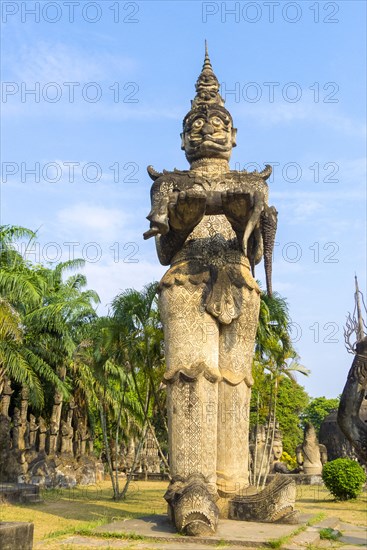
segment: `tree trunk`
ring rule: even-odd
[[[273,451],[274,438],[275,434],[276,420],[277,393],[278,389],[278,381],[276,376],[275,375],[274,392],[274,399],[273,412],[270,412],[270,419],[273,415],[273,422],[272,431],[268,456],[267,463],[267,468],[266,466],[262,487],[263,488],[265,487],[266,481],[270,468],[270,461]]]
[[[104,445],[109,473],[111,479],[114,497],[115,501],[118,497],[118,492],[115,484],[115,480],[112,463],[110,450],[108,440],[106,417],[104,408],[104,404],[100,404],[100,416]]]

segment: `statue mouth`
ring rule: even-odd
[[[194,138],[190,139],[190,145],[196,147],[203,144],[208,144],[216,146],[225,146],[227,142],[227,138],[215,138],[209,135],[198,138]]]

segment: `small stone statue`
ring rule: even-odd
[[[304,440],[302,444],[297,446],[296,453],[298,463],[302,468],[303,474],[314,475],[321,475],[323,465],[327,460],[327,451],[325,445],[319,444],[316,435],[314,426],[310,423],[305,423]]]
[[[0,401],[0,415],[7,417],[8,417],[8,413],[10,404],[11,396],[13,393],[13,391],[11,387],[11,383],[9,379],[5,377],[4,382],[3,389]]]
[[[270,466],[270,472],[275,473],[284,473],[287,469],[286,465],[281,461],[283,450],[283,446],[281,430],[280,432],[279,427],[279,423],[277,423],[275,428],[274,439],[272,449],[272,463]]]
[[[5,464],[8,459],[8,454],[11,447],[11,435],[10,431],[11,421],[11,417],[8,415],[11,397],[13,391],[11,387],[10,380],[5,377],[3,385],[3,391],[2,395],[0,399],[0,473],[2,474]]]
[[[73,449],[72,444],[73,435],[74,431],[72,426],[66,421],[62,420],[61,423],[61,437],[62,435],[61,444],[61,453],[72,453]]]
[[[67,416],[66,421],[62,420],[61,423],[61,437],[62,435],[61,444],[61,453],[73,453],[73,440],[74,430],[72,424],[74,409],[76,408],[75,403],[72,397],[69,402]]]
[[[59,433],[59,423],[55,421],[51,418],[49,428],[49,439],[48,454],[51,455],[55,454],[57,450],[58,437]]]
[[[36,423],[36,419],[34,415],[30,414],[29,425],[29,444],[30,450],[35,450],[36,446],[36,442],[37,432],[40,426]]]
[[[253,484],[256,485],[259,480],[269,473],[269,463],[266,455],[268,448],[266,444],[266,427],[263,425],[258,425],[256,429],[252,432],[252,441],[249,446],[250,458],[250,466],[253,477]]]
[[[38,437],[38,452],[41,454],[45,454],[46,444],[47,430],[47,426],[45,421],[41,415],[38,419],[39,432]]]
[[[26,422],[23,422],[21,416],[21,412],[19,408],[15,407],[13,415],[13,448],[17,450],[23,451],[25,448],[25,434],[27,427]]]

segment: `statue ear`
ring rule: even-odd
[[[232,146],[235,147],[237,146],[236,140],[237,132],[237,128],[232,128],[231,132],[232,134]]]
[[[181,149],[183,150],[185,149],[184,142],[184,133],[182,133],[180,134],[181,140]]]

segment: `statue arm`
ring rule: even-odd
[[[298,445],[296,449],[296,455],[297,463],[301,466],[303,465],[304,459],[302,449],[302,445]]]
[[[169,265],[174,255],[179,252],[189,235],[202,219],[205,213],[206,203],[206,196],[204,192],[200,190],[189,189],[186,191],[172,192],[165,198],[164,207],[166,215],[166,229],[162,232],[159,227],[153,227],[155,230],[157,253],[160,261],[163,265]]]

